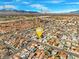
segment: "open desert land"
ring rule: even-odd
[[[62,16],[62,14],[56,15],[52,14],[49,14],[45,15],[0,15],[0,59],[79,59],[79,15],[68,14],[68,15],[63,14]],[[45,30],[44,31],[41,38],[39,40],[36,33],[36,29],[37,27],[41,27]]]

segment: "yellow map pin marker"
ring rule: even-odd
[[[36,33],[38,37],[38,38],[42,38],[41,37],[43,33],[43,28],[39,27],[37,28],[36,29]]]

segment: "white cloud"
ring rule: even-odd
[[[15,8],[13,9],[17,8],[13,5],[5,5],[5,8]]]
[[[79,4],[79,2],[71,2],[69,3],[64,3],[67,4]]]
[[[40,4],[31,4],[30,6],[37,9],[41,11],[46,11],[44,12],[48,11],[49,13],[50,9]]]
[[[0,6],[0,9],[3,9],[3,6]]]
[[[21,2],[25,4],[30,4],[30,2]]]
[[[0,9],[5,9],[3,8],[7,9],[11,8],[16,9],[16,6],[12,5],[2,5],[1,4]]]
[[[48,8],[40,4],[33,4],[29,6],[39,9],[46,9]]]
[[[64,0],[52,0],[44,2],[47,3],[56,3],[54,4],[64,2]]]
[[[22,1],[20,0],[16,0],[16,2]]]
[[[61,0],[52,0],[51,3],[60,3],[64,1]]]

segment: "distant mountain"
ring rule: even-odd
[[[75,11],[73,11],[69,13],[75,14],[79,14],[79,10]]]
[[[35,11],[31,11],[19,10],[14,10],[16,9],[9,10],[3,9],[1,10],[0,11],[3,11],[8,12],[6,11],[13,12],[20,12],[31,13],[39,13]]]
[[[30,11],[18,10],[8,10],[2,9],[4,10],[0,10],[0,15],[19,15],[23,14],[21,15],[30,14],[35,14],[40,13],[35,11]]]
[[[0,9],[0,16],[5,15],[72,15],[70,14],[77,15],[75,14],[79,15],[79,10],[70,12],[68,13],[43,13],[35,11],[30,11],[18,10],[13,9],[11,10],[2,9],[1,11]]]

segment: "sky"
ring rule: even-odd
[[[0,10],[5,9],[7,10],[12,9],[20,10],[31,11],[44,12],[57,13],[67,13],[73,11],[79,10],[79,0],[0,0]]]

